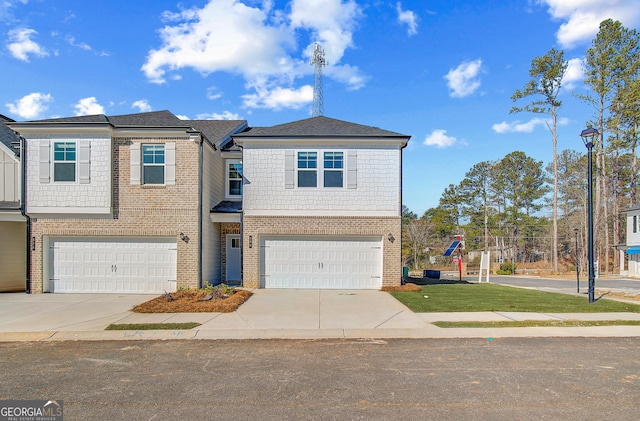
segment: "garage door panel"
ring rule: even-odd
[[[175,240],[168,238],[137,238],[119,237],[108,239],[71,239],[59,238],[51,240],[50,267],[50,285],[53,292],[130,293],[159,293],[176,290],[176,273],[177,251]]]
[[[261,243],[262,285],[267,288],[362,289],[381,289],[382,251],[380,238],[368,238],[364,239],[352,238],[336,239],[308,238],[272,239],[267,238]]]

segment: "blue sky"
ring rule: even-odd
[[[403,156],[403,202],[418,215],[436,205],[446,185],[460,183],[466,171],[479,161],[496,160],[517,149],[547,164],[552,160],[551,138],[542,116],[523,113],[510,116],[511,95],[528,81],[531,60],[553,47],[563,49],[570,65],[561,97],[558,149],[585,150],[578,135],[595,112],[571,94],[584,92],[581,61],[602,20],[613,17],[631,29],[640,27],[640,10],[636,0],[415,0],[394,1],[360,0],[212,0],[208,1],[122,0],[96,1],[0,0],[0,70],[4,84],[0,92],[0,113],[20,121],[96,113],[114,115],[166,109],[190,119],[224,118],[247,119],[252,126],[268,126],[311,117],[313,68],[308,62],[315,41],[323,46],[328,64],[324,69],[324,115],[407,134],[413,137]]]

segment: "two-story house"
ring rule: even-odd
[[[21,210],[22,186],[21,178],[20,139],[6,124],[15,121],[0,114],[0,292],[11,291],[24,291],[26,287],[26,232],[27,224]]]
[[[242,160],[244,183],[242,215],[243,286],[254,288],[299,288],[378,289],[384,286],[399,285],[401,281],[401,185],[402,151],[411,137],[397,133],[320,116],[271,127],[256,127],[232,136],[233,141],[242,148]]]
[[[174,291],[179,287],[197,287],[207,281],[215,284],[225,280],[225,270],[222,266],[225,237],[229,234],[239,235],[239,226],[233,222],[213,221],[211,210],[223,202],[240,202],[237,174],[228,171],[237,161],[238,151],[224,150],[232,135],[246,128],[246,121],[182,121],[168,111],[116,116],[95,115],[24,122],[7,122],[9,126],[25,138],[26,184],[25,210],[30,219],[31,229],[29,241],[32,292],[53,292],[158,293]]]

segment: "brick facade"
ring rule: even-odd
[[[198,206],[199,184],[197,159],[199,144],[185,138],[114,138],[112,142],[113,153],[112,168],[112,196],[113,211],[111,216],[103,217],[84,217],[80,215],[74,215],[70,218],[56,218],[33,215],[32,222],[32,239],[36,239],[31,255],[31,290],[35,293],[43,293],[43,274],[47,272],[43,267],[43,253],[48,253],[46,238],[55,236],[94,237],[175,237],[177,242],[177,287],[198,287],[199,237],[199,211]],[[132,185],[130,181],[130,146],[132,142],[151,143],[176,142],[176,185],[158,186]],[[180,232],[189,237],[189,242],[180,239]]]
[[[352,217],[272,216],[249,216],[245,215],[243,221],[243,283],[246,288],[260,288],[259,262],[260,256],[260,236],[281,235],[340,236],[365,236],[382,238],[383,250],[383,263],[382,286],[389,286],[400,285],[402,274],[401,251],[401,217]],[[388,239],[389,233],[395,238],[393,242]]]

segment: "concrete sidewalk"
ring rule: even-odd
[[[557,314],[490,312],[468,313],[414,313],[386,292],[363,290],[270,290],[260,289],[234,313],[188,313],[142,314],[130,312],[131,307],[155,297],[152,295],[106,294],[0,294],[0,341],[187,339],[284,339],[367,338],[372,339],[395,338],[487,338],[510,337],[607,337],[619,337],[640,336],[640,326],[577,327],[569,328],[547,327],[511,328],[439,328],[431,324],[436,321],[564,320],[640,320],[639,313]],[[114,323],[176,323],[197,322],[202,325],[191,330],[121,331],[104,331],[108,325]]]

